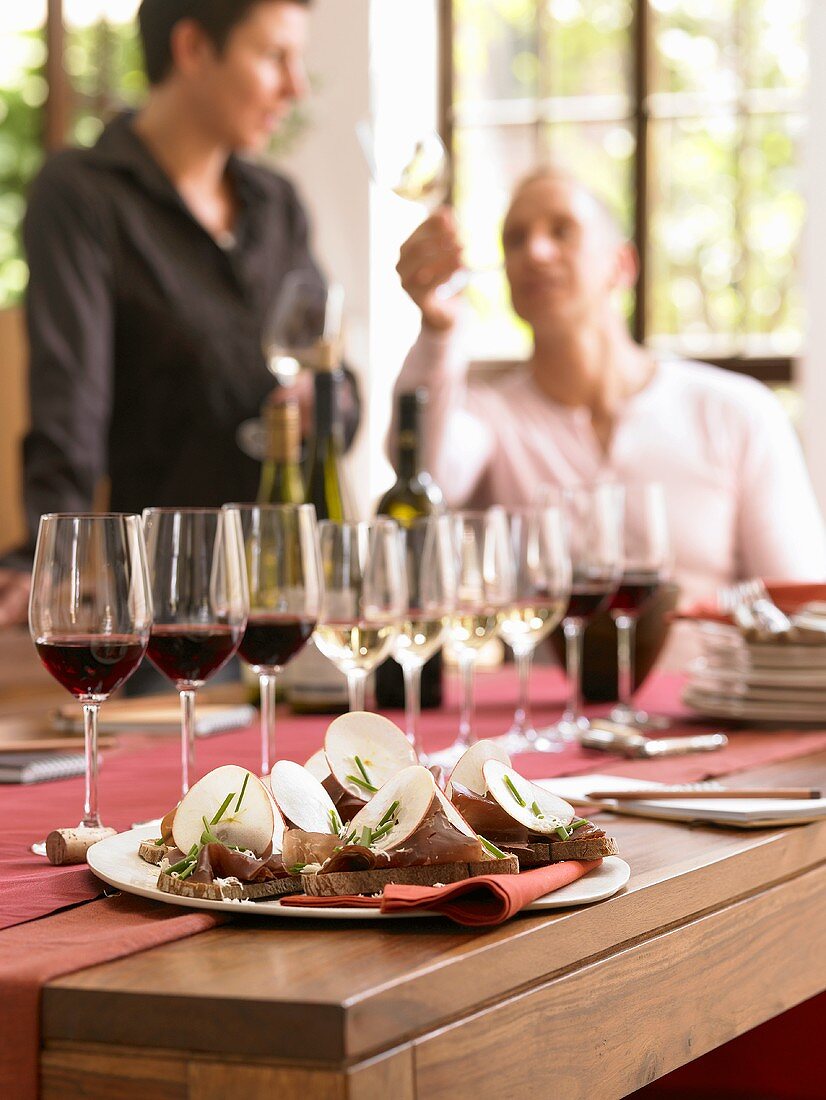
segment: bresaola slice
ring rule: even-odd
[[[510,756],[502,747],[492,740],[482,739],[469,747],[453,768],[445,790],[447,797],[452,798],[453,785],[455,784],[479,796],[485,796],[487,787],[482,768],[485,762],[494,759],[509,767],[511,763]]]
[[[275,829],[275,814],[269,794],[259,778],[238,765],[226,765],[209,772],[193,785],[177,807],[172,824],[172,837],[177,848],[186,854],[194,845],[199,846],[206,820],[215,836],[224,844],[250,851],[257,855],[270,851]],[[211,824],[230,794],[233,795],[219,821]]]
[[[338,784],[351,796],[366,801],[390,780],[404,769],[417,764],[416,754],[405,735],[394,723],[380,715],[367,712],[350,712],[335,719],[328,728],[325,738],[324,748],[331,772]]]
[[[568,803],[526,779],[500,761],[489,759],[481,766],[489,794],[509,816],[527,828],[531,834],[551,835],[561,826],[568,826],[576,815],[573,807]]]

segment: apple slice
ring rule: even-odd
[[[210,825],[211,831],[223,842],[261,855],[274,838],[275,816],[270,796],[259,778],[238,765],[225,765],[210,772],[195,783],[184,797],[177,809],[172,826],[172,834],[175,845],[186,854],[193,845],[199,845],[204,828],[204,818]],[[234,795],[217,822],[212,822],[230,794]],[[243,797],[238,805],[243,788]]]
[[[470,746],[457,762],[450,775],[446,788],[446,794],[450,799],[453,782],[480,796],[484,796],[488,789],[481,769],[487,760],[496,760],[509,767],[511,763],[510,757],[503,747],[492,740],[483,739]]]
[[[330,833],[336,831],[332,823],[339,820],[333,801],[318,779],[305,768],[293,761],[279,760],[273,766],[270,776],[270,784],[274,800],[287,824],[308,832]]]
[[[391,721],[380,715],[367,712],[350,712],[335,719],[327,730],[324,747],[331,772],[340,785],[350,794],[366,801],[391,778],[412,765],[418,765],[416,753],[403,732]]]
[[[413,765],[405,768],[390,778],[364,807],[356,814],[347,827],[348,835],[355,835],[355,842],[359,842],[366,825],[373,833],[392,821],[390,829],[370,845],[374,850],[383,851],[397,847],[417,830],[427,815],[438,789],[431,773],[421,765]]]
[[[321,782],[331,774],[329,764],[323,747],[316,752],[305,762],[304,766],[307,771]]]
[[[477,835],[461,813],[452,803],[446,795],[436,785],[436,795],[446,816],[451,824],[459,831],[470,837],[476,838]]]
[[[491,796],[509,816],[535,833],[550,835],[561,826],[570,824],[575,816],[574,808],[568,803],[521,776],[511,768],[497,760],[488,760],[482,766],[483,776]]]

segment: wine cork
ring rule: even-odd
[[[80,827],[72,829],[67,828],[51,831],[46,839],[46,853],[49,860],[53,865],[75,864],[85,862],[88,849],[94,844],[117,833],[115,829],[103,827],[99,828],[85,828]]]

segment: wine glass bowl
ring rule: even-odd
[[[229,661],[239,647],[246,624],[249,602],[240,518],[236,509],[151,508],[144,511],[144,527],[155,617],[146,651],[151,663],[175,685],[182,702],[182,794],[188,791],[194,768],[194,724],[195,692]]]
[[[276,299],[264,322],[261,338],[262,351],[269,370],[282,386],[291,386],[295,381],[302,366],[314,368],[317,364],[318,348],[323,341],[338,343],[341,337],[343,306],[343,290],[339,284],[326,285],[316,271],[298,269],[287,274]]]
[[[83,705],[86,770],[86,788],[81,828],[101,828],[97,788],[97,722],[100,705],[131,676],[141,662],[146,651],[152,623],[152,605],[143,537],[138,515],[110,514],[49,514],[41,517],[34,561],[29,616],[30,633],[44,667]]]
[[[403,541],[397,524],[386,517],[367,522],[342,523],[326,520],[319,523],[319,537],[324,589],[321,612],[314,636],[316,646],[347,678],[350,710],[364,710],[365,677],[390,654],[407,607],[407,589],[403,555]]]
[[[242,505],[224,506],[238,512],[243,536],[249,598],[249,616],[239,647],[239,655],[259,677],[261,701],[261,776],[268,775],[275,758],[275,677],[305,647],[315,628],[321,604],[322,588],[315,508],[311,505]]]

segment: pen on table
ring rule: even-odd
[[[710,788],[706,790],[695,788],[654,788],[631,790],[603,790],[587,792],[586,798],[598,801],[610,800],[623,801],[635,800],[710,799],[773,799],[808,800],[821,798],[821,792],[815,789],[803,788],[779,788],[775,789],[759,788],[728,789]]]

